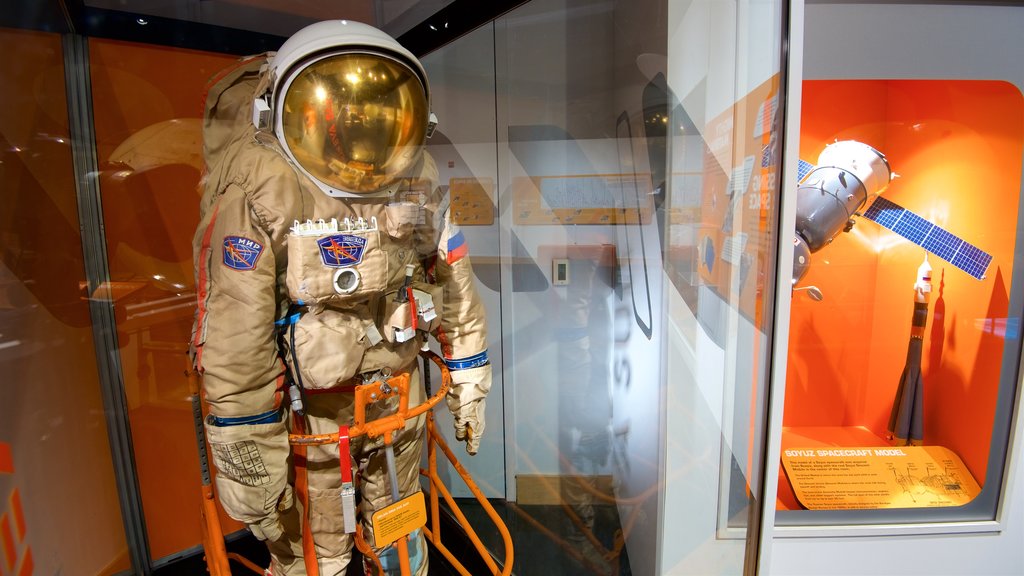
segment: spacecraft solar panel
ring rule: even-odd
[[[900,235],[977,279],[983,279],[992,260],[992,256],[982,250],[897,204],[883,197],[877,197],[862,216]]]
[[[816,167],[812,164],[803,160],[798,160],[797,177],[797,182],[802,182],[805,177]]]

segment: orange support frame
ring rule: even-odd
[[[430,481],[431,489],[429,494],[431,529],[423,528],[428,539],[462,576],[472,576],[453,554],[443,545],[441,538],[438,493],[441,494],[479,554],[493,575],[507,576],[511,574],[514,557],[514,547],[508,529],[470,475],[460,463],[435,427],[432,411],[427,416],[428,448],[428,469],[420,471],[421,475],[426,476]],[[440,447],[444,454],[498,529],[502,537],[505,553],[503,566],[500,570],[443,483],[437,471],[436,447]]]
[[[507,576],[511,574],[514,557],[513,543],[507,527],[465,469],[459,462],[436,429],[431,409],[444,398],[451,384],[450,374],[442,359],[432,352],[423,352],[423,356],[438,366],[442,375],[442,384],[439,390],[425,402],[411,409],[407,406],[411,379],[407,373],[382,381],[356,386],[354,424],[348,431],[350,439],[365,434],[371,437],[383,436],[386,444],[390,444],[392,433],[402,429],[407,420],[426,413],[428,468],[420,470],[420,474],[427,477],[430,483],[429,500],[431,527],[422,529],[430,542],[463,576],[471,576],[469,572],[441,541],[439,513],[439,493],[446,501],[493,576]],[[494,523],[502,537],[505,550],[504,563],[500,568],[491,556],[447,489],[437,471],[437,446],[441,450]],[[202,489],[203,545],[206,562],[211,576],[231,576],[229,560],[234,560],[253,572],[265,575],[270,573],[240,555],[227,552],[217,512],[216,498],[211,484],[204,482]],[[366,405],[395,396],[399,397],[398,413],[368,422],[364,421]],[[289,434],[289,442],[298,449],[308,446],[338,443],[340,435],[336,434]],[[379,560],[358,529],[355,538],[357,550],[372,559],[380,574],[384,574]],[[403,576],[410,574],[407,536],[396,541]],[[198,376],[190,370],[189,375],[191,394],[200,395]],[[315,562],[307,563],[308,568],[317,566]]]

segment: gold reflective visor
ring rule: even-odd
[[[355,193],[377,192],[399,178],[416,160],[424,142],[428,113],[425,89],[418,76],[405,64],[382,55],[362,53],[345,53],[324,58],[311,63],[289,79],[284,88],[281,128],[284,143],[300,166],[312,176],[332,188]]]

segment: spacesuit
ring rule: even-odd
[[[223,508],[269,545],[274,576],[305,574],[310,550],[314,550],[320,575],[344,574],[351,557],[354,527],[344,521],[343,475],[349,470],[360,495],[358,510],[365,540],[376,549],[388,573],[398,573],[394,549],[375,545],[369,513],[418,491],[424,417],[412,420],[392,439],[400,494],[390,494],[387,463],[380,438],[353,437],[347,454],[336,444],[291,450],[288,439],[289,429],[312,434],[339,433],[339,426],[352,425],[354,386],[407,372],[418,383],[417,357],[428,333],[436,339],[453,379],[446,401],[454,417],[456,435],[474,455],[484,429],[484,402],[491,383],[484,309],[475,288],[464,236],[449,218],[446,199],[437,185],[437,169],[422,147],[433,126],[426,73],[418,60],[388,35],[367,25],[349,21],[327,21],[308,26],[287,40],[278,52],[246,60],[212,80],[204,107],[204,149],[206,164],[200,223],[193,241],[199,307],[191,346],[210,412],[204,424],[217,472],[216,489]],[[420,533],[409,546],[413,573],[426,574],[426,543]],[[397,405],[380,402],[368,409],[367,421],[395,411]],[[412,385],[410,408],[425,400],[423,385]],[[298,492],[308,494],[308,511],[293,491],[298,476],[304,482]]]

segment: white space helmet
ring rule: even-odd
[[[272,79],[270,98],[271,127],[291,159],[329,196],[347,196],[373,194],[387,189],[406,174],[420,157],[430,122],[429,91],[425,70],[416,57],[387,34],[371,26],[354,21],[330,20],[307,26],[290,37],[270,60]]]

